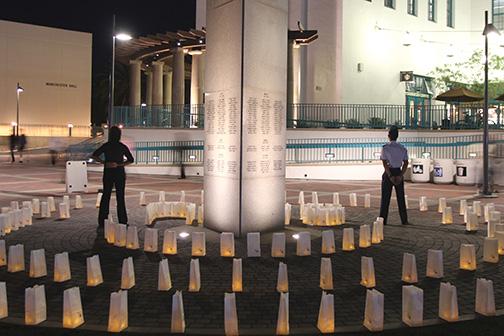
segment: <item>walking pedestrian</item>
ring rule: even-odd
[[[19,162],[22,163],[23,163],[23,153],[25,148],[27,144],[27,140],[25,135],[23,132],[18,138],[18,142],[17,147],[18,145]]]
[[[405,202],[404,179],[404,175],[408,167],[408,153],[406,148],[396,141],[399,135],[399,129],[395,126],[391,126],[388,133],[389,142],[383,146],[380,158],[382,161],[384,169],[384,174],[382,175],[381,192],[381,200],[380,215],[384,220],[384,224],[387,223],[390,201],[393,187],[395,189],[399,212],[402,224],[405,225],[409,224],[408,221],[407,211]]]
[[[17,142],[17,138],[13,131],[9,138],[9,146],[11,157],[11,163],[14,163],[15,161],[14,151],[16,148]]]
[[[115,187],[116,193],[118,222],[122,224],[127,224],[128,220],[125,202],[125,185],[126,181],[125,166],[134,162],[134,159],[128,147],[120,141],[121,137],[121,131],[118,127],[114,126],[109,129],[109,137],[108,142],[104,144],[100,147],[92,154],[92,158],[98,162],[104,164],[103,181],[103,193],[100,205],[98,220],[99,227],[103,227],[105,219],[107,219],[109,212],[109,203],[113,187]],[[104,159],[100,158],[103,153]]]

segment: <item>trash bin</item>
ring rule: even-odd
[[[433,167],[433,182],[437,184],[449,184],[453,183],[454,179],[455,171],[453,161],[452,159],[435,159]]]
[[[418,159],[413,159],[411,163],[411,181],[415,183],[416,182],[429,182],[430,180],[430,175],[431,161],[430,159],[420,158],[416,158]]]
[[[471,159],[456,160],[456,183],[460,185],[474,185],[477,180],[477,160]]]

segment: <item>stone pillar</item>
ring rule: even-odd
[[[191,80],[191,100],[190,104],[193,105],[203,104],[204,84],[204,54],[200,51],[189,52],[192,57]]]
[[[172,114],[171,118],[172,122],[172,127],[182,127],[184,118],[183,113],[183,106],[185,102],[185,77],[184,58],[185,56],[183,48],[177,48],[174,53],[173,58],[173,66],[172,89]]]
[[[156,61],[152,63],[153,71],[152,95],[152,105],[158,106],[163,104],[163,77],[164,63],[162,62]]]
[[[205,98],[205,170],[204,174],[205,204],[205,226],[216,230],[233,232],[239,236],[247,233],[282,229],[284,224],[285,154],[287,79],[287,56],[288,0],[207,0],[207,36]]]
[[[142,62],[137,60],[130,60],[130,87],[129,102],[130,106],[137,107],[141,105],[141,66]]]
[[[153,78],[151,69],[147,69],[149,70],[146,70],[146,103],[148,106],[152,105],[152,94]]]
[[[164,78],[164,82],[163,105],[167,106],[172,104],[172,78],[173,74],[172,70],[167,67],[165,67]]]
[[[290,127],[296,126],[297,122],[299,118],[299,108],[298,104],[301,103],[301,46],[297,45],[292,41],[289,41],[288,52],[288,75],[287,98],[287,117],[288,123]]]

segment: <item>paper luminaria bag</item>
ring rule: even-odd
[[[261,257],[260,235],[260,233],[258,232],[253,232],[251,233],[247,233],[247,257]]]
[[[139,203],[140,206],[146,206],[147,204],[146,198],[145,196],[145,192],[140,192]]]
[[[121,289],[129,289],[135,286],[135,274],[134,270],[133,259],[132,257],[128,257],[123,260],[122,270],[121,285]]]
[[[0,240],[0,267],[3,266],[7,265],[7,258],[6,249],[5,240]]]
[[[177,253],[177,245],[176,232],[175,232],[168,229],[164,231],[163,240],[163,254],[172,255],[176,255]]]
[[[99,255],[95,255],[86,259],[87,269],[87,286],[93,287],[99,285],[103,283],[103,279],[101,269]]]
[[[54,281],[57,282],[63,282],[67,281],[71,279],[71,273],[69,261],[69,257],[68,252],[64,252],[62,253],[56,254],[54,260]]]
[[[205,233],[203,232],[193,232],[191,236],[192,238],[192,256],[196,256],[201,257],[206,255],[206,250]]]
[[[235,259],[237,258],[233,259],[232,278],[232,291],[235,292],[241,292],[243,291],[242,270],[242,259]]]
[[[36,278],[43,277],[47,275],[47,271],[45,255],[45,250],[43,249],[39,249],[37,250],[32,250],[30,253],[30,265],[29,276],[32,278]]]
[[[158,229],[148,228],[145,230],[144,243],[144,251],[147,252],[151,252],[153,253],[158,251]]]
[[[127,233],[127,226],[123,224],[115,224],[115,235],[114,246],[121,247],[126,247]]]
[[[312,192],[312,203],[316,205],[320,204],[319,203],[318,198],[318,193],[316,192]]]
[[[67,217],[67,207],[66,203],[59,203],[58,207],[59,211],[59,219],[67,219],[70,217]]]
[[[108,323],[108,332],[120,332],[127,328],[128,328],[128,292],[125,290],[118,290],[120,291],[111,293],[110,298],[109,318]]]
[[[440,285],[439,304],[439,311],[438,316],[442,319],[449,322],[457,321],[459,316],[458,308],[457,293],[456,287],[448,283],[443,283],[443,281]]]
[[[334,304],[334,294],[328,294],[323,290],[322,294],[317,323],[317,327],[321,333],[325,334],[326,333],[334,333],[335,329]]]
[[[370,208],[371,206],[371,195],[369,194],[365,194],[364,199],[364,207],[366,208]]]
[[[24,254],[24,246],[21,244],[16,244],[18,245],[13,245],[9,246],[8,261],[8,272],[13,273],[26,270],[25,269]]]
[[[33,214],[40,214],[40,200],[36,198],[35,198],[33,199],[32,200],[32,208]]]
[[[176,291],[172,298],[172,303],[171,326],[171,333],[175,334],[180,333],[185,333],[185,322],[183,302],[182,291]]]
[[[36,325],[46,320],[46,304],[45,289],[44,285],[36,285],[33,287],[25,289],[25,325]]]
[[[465,270],[472,271],[476,270],[477,267],[476,254],[475,246],[472,244],[461,244],[460,249],[460,257],[459,268]]]
[[[426,276],[432,278],[441,278],[444,276],[443,257],[443,251],[441,250],[435,250],[429,249],[428,252],[427,259]]]
[[[349,196],[349,202],[351,207],[357,207],[357,197],[356,193],[350,193]]]
[[[419,282],[418,281],[417,269],[416,262],[416,258],[414,254],[406,253],[403,254],[402,276],[402,281],[406,283],[410,283],[410,284]]]
[[[452,208],[450,207],[446,207],[443,209],[442,218],[442,224],[453,224],[453,219]]]
[[[55,201],[54,197],[50,196],[48,197],[47,198],[47,202],[49,209],[50,212],[55,212],[56,210]]]
[[[438,212],[439,213],[443,213],[443,212],[447,205],[446,198],[442,197],[440,199],[439,197]]]
[[[476,313],[486,316],[492,316],[496,315],[495,299],[493,286],[493,282],[482,278],[478,278],[476,284],[476,288],[475,309]]]
[[[189,287],[189,292],[199,292],[201,287],[201,281],[200,270],[199,259],[191,259],[190,266]]]
[[[299,238],[297,239],[296,250],[296,255],[299,256],[307,256],[311,255],[311,246],[310,233],[308,232],[300,232],[299,234]]]
[[[276,331],[276,335],[289,335],[289,293],[281,293],[280,298],[278,314]]]
[[[172,287],[171,275],[170,274],[168,259],[163,259],[159,262],[158,281],[158,291],[169,291]]]
[[[239,334],[238,325],[238,319],[236,305],[236,300],[235,293],[224,293],[224,317],[225,335],[230,336],[236,336]]]
[[[423,290],[415,286],[410,285],[408,286],[402,286],[402,322],[409,326],[414,327],[421,326],[423,322],[423,299],[424,295]]]
[[[273,233],[272,240],[272,249],[271,253],[272,257],[277,258],[281,258],[285,257],[285,233]]]
[[[66,289],[63,293],[63,327],[72,329],[78,327],[84,323],[84,318],[79,287],[71,287],[73,288]]]
[[[374,289],[370,290],[366,290],[366,294],[365,313],[363,325],[370,331],[383,331],[384,311],[384,295],[378,291]]]
[[[281,262],[279,264],[277,282],[277,291],[283,293],[284,293],[289,291],[288,279],[288,275],[287,266],[285,263]]]
[[[81,195],[76,195],[75,198],[75,204],[74,209],[81,209],[83,208],[83,204]]]
[[[284,221],[284,225],[289,225],[291,220],[292,210],[292,205],[288,203],[285,203],[285,211],[284,209],[285,214]]]
[[[129,249],[134,250],[139,249],[139,245],[138,232],[137,227],[134,225],[129,225],[127,228],[126,244],[126,248]]]
[[[345,228],[344,227],[343,232],[342,251],[351,251],[355,250],[354,237],[354,232],[353,228]]]
[[[234,257],[235,252],[234,235],[233,233],[229,232],[222,232],[220,236],[220,255],[223,257]]]
[[[331,230],[325,230],[327,231],[322,231],[322,240],[321,253],[324,254],[332,254],[336,252],[335,243],[334,232]]]
[[[372,288],[376,286],[376,284],[374,266],[373,258],[372,257],[368,257],[362,256],[361,259],[361,280],[360,284],[365,287],[368,288]]]
[[[484,262],[494,263],[498,263],[499,261],[498,244],[498,239],[496,238],[485,237],[484,239],[483,252],[483,258]]]
[[[425,196],[421,196],[419,200],[419,207],[420,211],[428,211],[428,207],[427,198]]]
[[[6,286],[6,282],[0,282],[0,319],[2,319],[8,317],[8,304]]]
[[[504,255],[504,231],[496,231],[495,233],[495,237],[498,241],[498,251],[499,255]]]
[[[459,209],[459,215],[465,215],[467,206],[467,200],[460,200]]]
[[[330,258],[321,258],[320,280],[320,288],[324,290],[334,290],[333,283],[332,263]]]
[[[371,246],[371,233],[369,225],[361,225],[359,231],[359,247],[362,248],[366,248]]]

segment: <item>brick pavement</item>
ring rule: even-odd
[[[157,292],[157,268],[162,255],[128,250],[107,245],[96,232],[95,194],[100,182],[100,174],[90,174],[90,193],[83,196],[86,208],[72,211],[72,219],[60,221],[54,219],[34,220],[34,225],[20,230],[5,237],[7,245],[22,243],[25,247],[25,260],[28,268],[30,249],[45,248],[49,276],[41,279],[29,279],[27,272],[9,274],[4,266],[0,268],[0,281],[7,281],[10,317],[2,322],[20,323],[24,315],[24,288],[38,284],[46,284],[48,320],[42,326],[59,326],[61,322],[63,289],[80,286],[86,324],[80,329],[105,330],[108,318],[109,294],[119,289],[122,259],[131,255],[134,259],[137,285],[129,291],[129,324],[132,331],[169,332],[171,311],[171,297],[175,289],[184,290],[184,307],[188,332],[223,334],[223,293],[231,290],[232,260],[219,257],[218,235],[201,227],[189,227],[179,220],[161,220],[154,225],[160,230],[159,244],[162,245],[162,233],[167,227],[179,231],[207,231],[207,257],[200,258],[202,286],[200,293],[187,293],[191,239],[179,240],[179,255],[168,257],[174,288],[169,292]],[[312,195],[308,191],[319,191],[319,202],[330,202],[334,191],[340,192],[341,201],[347,208],[347,225],[330,228],[335,232],[337,252],[330,256],[333,264],[336,325],[342,332],[347,327],[361,327],[364,312],[365,290],[360,284],[360,256],[373,256],[375,265],[377,289],[385,294],[385,321],[390,327],[401,321],[401,275],[402,253],[408,252],[416,254],[420,287],[424,289],[424,319],[437,319],[439,280],[425,279],[426,253],[429,248],[444,249],[445,280],[457,286],[460,315],[472,314],[474,310],[475,278],[482,277],[493,280],[497,309],[504,309],[504,283],[500,281],[504,270],[502,264],[486,264],[482,260],[483,225],[477,234],[466,235],[460,218],[456,213],[459,198],[470,198],[476,192],[474,187],[441,186],[429,184],[407,186],[411,209],[409,213],[414,226],[400,227],[397,210],[390,211],[390,224],[385,229],[385,240],[382,244],[348,253],[341,251],[342,228],[353,226],[358,233],[358,225],[371,223],[377,215],[379,202],[379,184],[375,182],[340,182],[291,180],[287,182],[287,196],[290,202],[296,201],[299,190],[304,190],[308,201]],[[294,223],[287,228],[287,256],[284,261],[288,264],[290,295],[290,324],[292,333],[314,333],[321,293],[318,286],[320,262],[321,228],[309,227]],[[244,292],[236,295],[241,334],[273,333],[276,323],[279,295],[275,289],[279,261],[270,257],[271,234],[262,234],[262,259],[246,259],[246,239],[236,239],[236,255],[243,258]],[[0,206],[7,206],[10,200],[20,200],[51,195],[61,197],[64,193],[62,168],[0,166]],[[138,206],[138,191],[146,190],[149,202],[156,199],[158,190],[167,190],[167,200],[176,200],[178,190],[185,190],[188,201],[199,201],[202,179],[180,180],[158,176],[128,176],[127,200],[130,223],[138,226],[141,246],[143,241],[145,208]],[[62,284],[52,283],[53,255],[64,251],[70,252],[72,280]],[[86,257],[99,253],[105,283],[95,288],[85,287]],[[478,268],[475,272],[458,271],[459,247],[461,243],[477,244]],[[312,257],[295,257],[295,240],[290,236],[297,231],[309,231],[312,235]],[[448,197],[448,203],[453,206],[455,225],[441,226],[436,204],[440,195]],[[348,208],[348,192],[358,192],[361,204],[363,193],[372,193],[372,209]],[[429,213],[419,213],[417,199],[424,195],[430,197],[431,205]],[[498,209],[504,205],[502,199],[494,199]]]

